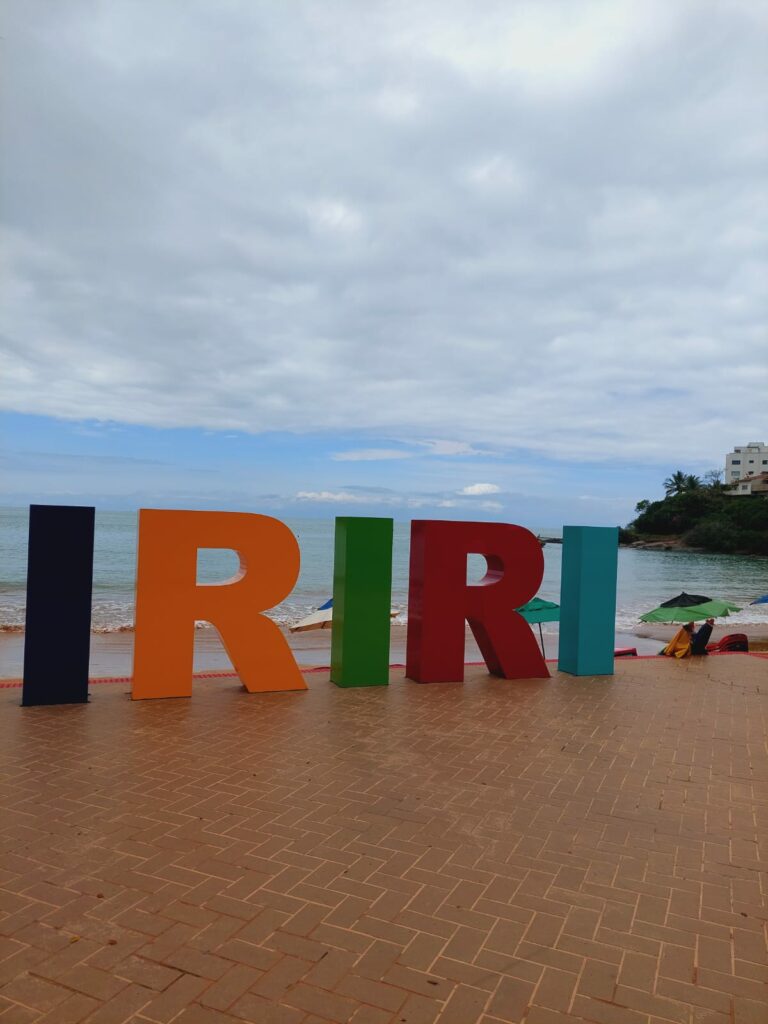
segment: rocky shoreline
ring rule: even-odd
[[[742,551],[728,551],[718,552],[687,544],[680,536],[652,536],[652,539],[644,540],[634,539],[629,541],[620,539],[619,545],[623,548],[630,549],[656,551],[675,551],[687,553],[714,554],[729,554],[753,557],[765,557],[746,550]]]
[[[705,549],[698,547],[694,547],[686,544],[680,536],[667,536],[665,537],[656,537],[651,540],[634,540],[626,542],[622,542],[620,546],[633,549],[641,550],[664,551],[680,551],[692,553],[703,553]]]

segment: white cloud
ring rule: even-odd
[[[470,2],[443,0],[443,17],[403,18],[408,27],[401,34],[402,43],[415,58],[429,54],[480,87],[505,80],[531,94],[549,97],[593,89],[621,73],[623,61],[640,47],[663,44],[676,27],[678,13],[685,13],[686,2],[670,5],[660,0],[646,0],[641,6],[631,0],[582,0],[576,9],[571,0],[519,0],[514,4],[485,4],[481,18]]]
[[[474,164],[470,167],[467,174],[469,181],[481,188],[501,189],[513,194],[522,194],[525,187],[525,180],[524,175],[517,163],[507,156],[497,154]]]
[[[314,491],[300,491],[295,494],[294,501],[305,503],[340,505],[359,505],[378,506],[395,509],[400,508],[414,510],[427,508],[444,509],[469,508],[495,512],[503,509],[503,504],[497,501],[485,501],[468,504],[438,493],[412,494],[392,492],[379,488],[366,489],[357,488],[345,490],[333,491],[328,490]],[[500,490],[492,485],[475,485],[481,487],[490,487],[491,489],[474,490],[465,488],[459,495],[481,495],[495,493]]]
[[[416,453],[405,450],[397,449],[355,449],[347,451],[337,452],[330,457],[335,461],[383,461],[410,458]]]
[[[433,439],[417,442],[427,448],[430,455],[439,456],[466,456],[487,455],[491,453],[477,448],[466,442],[455,441],[442,439]]]
[[[305,208],[311,224],[321,231],[342,234],[354,234],[359,231],[362,225],[362,218],[359,212],[346,202],[341,200],[321,199],[306,204]]]
[[[216,431],[326,433],[399,440],[439,457],[534,453],[564,460],[669,462],[670,449],[709,463],[759,431],[768,375],[766,355],[765,26],[765,4],[613,0],[489,3],[482,11],[462,0],[376,5],[364,15],[340,0],[313,7],[231,1],[216,11],[215,60],[206,5],[112,3],[8,4],[5,76],[5,252],[2,405],[16,412],[164,427],[199,427]]]
[[[325,503],[333,503],[370,504],[381,499],[371,496],[343,491],[334,492],[332,491],[299,491],[295,496],[297,500],[301,501]]]
[[[457,519],[484,517],[531,526],[538,530],[567,521],[606,526],[628,521],[636,503],[638,490],[620,498],[597,494],[576,500],[560,485],[555,496],[509,493],[500,502],[456,495],[435,485],[426,486],[418,463],[412,478],[396,490],[377,487],[338,486],[297,491],[286,487],[265,491],[262,475],[254,476],[252,453],[246,450],[240,460],[220,462],[215,445],[200,453],[200,462],[177,464],[166,446],[164,452],[171,460],[88,454],[55,454],[25,450],[0,452],[0,475],[3,480],[6,505],[26,505],[32,502],[95,504],[100,508],[126,509],[142,507],[224,509],[261,512],[289,518],[293,515],[366,514],[408,518],[418,516]],[[76,427],[64,424],[61,433],[74,434]],[[296,477],[306,477],[307,466],[298,467]],[[578,481],[581,472],[574,468],[572,475]]]
[[[499,493],[501,489],[498,485],[487,483],[476,483],[463,487],[458,493],[462,495],[471,496],[483,495]]]
[[[393,121],[408,121],[414,118],[419,111],[420,103],[418,96],[414,92],[398,89],[384,88],[375,96],[375,107],[382,116]]]
[[[335,461],[382,461],[412,458],[472,456],[489,455],[493,453],[476,448],[465,442],[439,440],[417,441],[409,442],[416,447],[409,449],[370,448],[354,449],[333,453],[330,457]]]

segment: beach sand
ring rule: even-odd
[[[307,673],[307,692],[249,695],[235,679],[197,682],[192,699],[130,702],[125,683],[95,685],[89,705],[18,708],[18,690],[0,690],[0,734],[4,779],[0,800],[0,833],[5,844],[2,1005],[10,1022],[109,1020],[216,1022],[259,1021],[514,1021],[646,1024],[650,1021],[755,1024],[766,1019],[768,893],[760,881],[768,859],[765,658],[736,654],[679,662],[662,659],[620,661],[613,677],[505,682],[470,667],[465,683],[418,685],[393,670],[390,687],[338,690],[323,672]]]
[[[96,678],[131,675],[134,634],[131,630],[114,633],[92,633],[90,675]],[[323,630],[292,633],[282,629],[300,665],[330,665],[331,630]],[[195,638],[195,671],[230,670],[231,664],[215,628],[196,629]],[[24,634],[20,632],[0,633],[0,679],[18,678],[22,675]],[[659,644],[649,638],[639,638],[628,633],[616,633],[616,647],[636,647],[639,654],[653,654],[658,652]],[[406,648],[406,625],[393,624],[391,636],[390,663],[404,665]],[[468,662],[481,661],[482,657],[469,628],[466,629],[465,658]],[[558,635],[544,632],[546,658],[557,658]],[[538,629],[534,626],[534,633],[538,642]]]

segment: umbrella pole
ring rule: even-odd
[[[539,627],[541,646],[542,655],[545,659],[545,652],[542,627],[541,623],[538,623]]]

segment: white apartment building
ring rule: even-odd
[[[751,442],[744,446],[738,446],[726,456],[725,471],[725,481],[726,486],[740,484],[732,493],[751,493],[752,487],[749,478],[758,477],[768,472],[768,445],[761,441]]]

